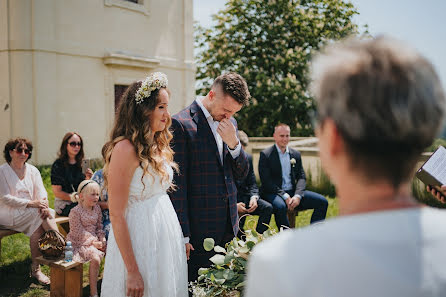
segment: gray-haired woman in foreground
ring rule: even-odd
[[[339,203],[340,216],[322,224],[295,231],[288,231],[258,246],[249,262],[247,296],[329,296],[381,296],[446,296],[446,211],[421,206],[412,198],[410,188],[416,163],[423,149],[431,143],[442,125],[445,111],[445,97],[439,80],[431,64],[414,50],[390,38],[381,37],[372,40],[348,42],[331,47],[314,62],[314,91],[318,106],[318,132],[321,162],[325,171],[336,186]],[[275,275],[270,271],[281,271]]]

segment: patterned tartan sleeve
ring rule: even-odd
[[[179,173],[174,173],[174,182],[177,187],[176,191],[170,193],[170,198],[175,209],[182,228],[184,237],[190,237],[190,231],[188,213],[188,203],[187,199],[188,195],[188,168],[189,170],[188,157],[189,152],[187,140],[184,129],[180,122],[176,119],[172,117],[172,130],[173,134],[172,147],[174,151],[174,161],[179,165]]]
[[[244,180],[247,176],[249,169],[248,157],[246,153],[242,148],[240,151],[240,155],[235,159],[233,159],[232,166],[233,175],[235,180]]]

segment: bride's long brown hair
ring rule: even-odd
[[[173,151],[169,145],[173,136],[169,129],[171,125],[171,117],[169,116],[164,130],[160,131],[154,133],[150,126],[150,119],[153,112],[159,101],[159,95],[160,89],[151,92],[150,96],[144,99],[143,103],[137,104],[135,100],[136,91],[140,88],[142,82],[138,81],[131,84],[124,93],[121,98],[117,113],[115,117],[114,125],[110,135],[110,139],[105,145],[103,154],[105,159],[104,172],[105,185],[107,188],[108,169],[113,149],[116,144],[125,139],[129,140],[133,144],[137,157],[140,162],[140,166],[143,170],[143,174],[141,182],[146,174],[152,175],[148,169],[150,165],[156,174],[160,175],[163,181],[169,181],[169,176],[163,163],[166,159],[170,166],[178,171],[178,166],[173,160]]]

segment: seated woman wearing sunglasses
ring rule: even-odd
[[[63,138],[59,151],[57,160],[53,163],[51,171],[51,181],[52,187],[55,197],[55,201],[54,206],[56,213],[62,216],[68,216],[72,208],[78,204],[71,201],[70,196],[71,193],[75,192],[81,182],[86,179],[90,179],[93,174],[92,170],[89,168],[83,174],[81,165],[84,157],[83,144],[81,136],[74,132],[67,132]]]
[[[50,229],[57,230],[57,226],[54,220],[54,210],[48,207],[47,193],[44,186],[39,170],[32,165],[26,163],[31,156],[33,146],[29,140],[22,138],[17,138],[8,141],[4,149],[4,158],[8,162],[0,166],[0,228],[4,228],[22,232],[30,237],[30,245],[32,262],[31,269],[31,274],[42,284],[49,284],[50,280],[41,271],[38,263],[35,263],[35,258],[39,256],[38,241],[43,232]]]

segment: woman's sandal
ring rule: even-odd
[[[40,265],[38,264],[31,264],[31,273],[30,273],[32,277],[36,278],[38,282],[42,285],[48,285],[50,284],[50,280],[40,269]]]

